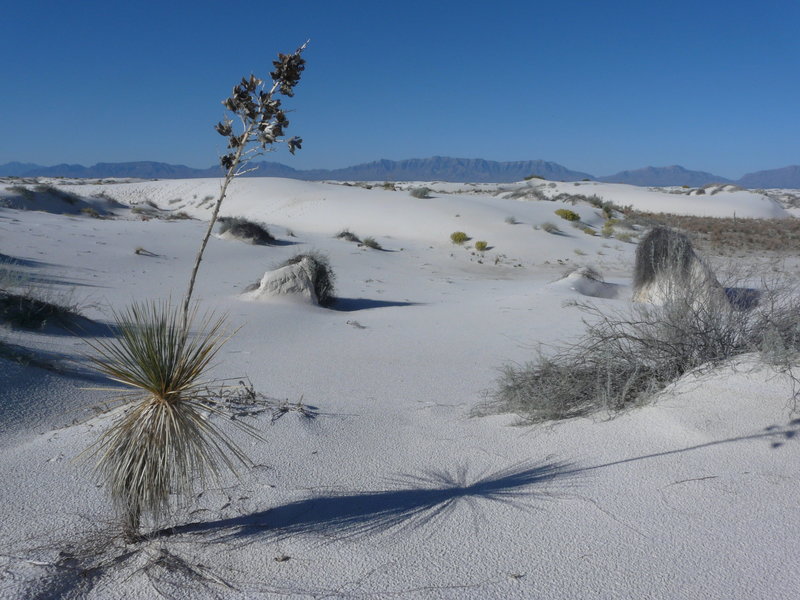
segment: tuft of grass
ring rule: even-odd
[[[546,222],[541,225],[541,229],[548,233],[555,234],[562,233],[558,226],[550,222]]]
[[[348,230],[349,229],[345,229],[336,234],[335,239],[342,239],[351,242],[357,243],[361,243],[360,238],[356,235]]]
[[[275,268],[280,268],[301,262],[305,258],[309,258],[310,270],[308,274],[313,284],[316,295],[320,306],[329,306],[335,302],[335,275],[330,265],[328,258],[319,252],[310,252],[297,254],[279,265]]]
[[[125,311],[113,313],[119,338],[87,342],[98,354],[87,357],[98,370],[112,380],[130,389],[119,397],[130,406],[102,436],[93,449],[99,457],[95,470],[107,487],[128,537],[135,540],[139,535],[142,519],[149,515],[154,525],[160,524],[170,515],[173,496],[179,507],[185,505],[209,479],[217,480],[222,466],[234,472],[236,463],[249,464],[246,456],[208,417],[209,413],[219,412],[204,378],[211,362],[227,339],[223,333],[224,318],[204,317],[199,324],[197,336],[190,334],[197,312],[192,310],[186,322],[182,311],[167,302],[132,303]]]
[[[0,321],[12,327],[31,330],[40,330],[50,323],[54,323],[63,327],[71,327],[81,316],[77,304],[62,299],[56,300],[42,297],[32,288],[31,288],[21,292],[13,292],[7,289],[0,289]]]
[[[81,200],[77,195],[60,189],[51,184],[40,184],[35,186],[34,191],[43,194],[48,194],[65,202],[71,205],[75,205]]]
[[[372,237],[365,237],[360,244],[368,248],[378,250],[383,250],[382,246]]]
[[[450,236],[451,242],[454,244],[460,245],[472,239],[464,232],[460,231],[454,231]]]
[[[519,221],[513,216],[509,216],[504,219],[506,224],[514,225],[519,224]]]
[[[418,187],[410,190],[410,195],[415,198],[424,199],[431,198],[431,189],[427,187]]]
[[[476,241],[474,245],[475,249],[480,252],[485,252],[488,248],[488,243],[485,241]]]
[[[93,207],[87,206],[88,207],[83,207],[80,212],[83,214],[92,218],[101,218],[101,216],[99,212],[95,209]]]
[[[561,208],[563,209],[558,209],[554,211],[556,215],[560,217],[565,220],[573,222],[580,220],[580,215],[572,210]]]
[[[253,222],[241,217],[220,217],[218,221],[220,225],[219,229],[220,233],[228,233],[237,238],[252,244],[265,245],[273,243],[277,240],[269,232],[265,225]]]

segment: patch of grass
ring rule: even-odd
[[[451,242],[454,244],[460,245],[470,240],[471,239],[465,232],[461,231],[454,231],[450,236]]]
[[[480,252],[485,252],[488,248],[488,243],[485,241],[476,241],[474,245],[475,249]]]
[[[581,228],[582,231],[586,234],[592,236],[596,236],[597,232],[592,228],[588,226],[586,226]]]
[[[575,222],[580,220],[580,215],[572,210],[561,208],[563,209],[558,209],[554,211],[556,215],[563,219],[571,222]]]
[[[513,216],[509,216],[504,219],[506,224],[514,225],[519,224],[519,221]]]
[[[424,199],[431,198],[431,189],[427,187],[418,187],[410,190],[410,195],[415,198]]]
[[[345,229],[336,234],[335,239],[342,239],[351,242],[358,243],[362,243],[359,237],[347,229]]]
[[[551,222],[546,222],[541,225],[541,229],[548,233],[555,234],[562,233],[558,226]]]
[[[14,185],[7,188],[8,191],[20,196],[22,196],[25,200],[30,201],[34,200],[36,196],[34,191],[22,185]]]
[[[365,237],[360,244],[368,248],[378,250],[383,250],[382,246],[372,237]]]
[[[92,207],[87,206],[81,209],[81,213],[92,218],[101,218],[100,214],[97,210]]]
[[[332,269],[328,258],[319,252],[299,253],[275,267],[279,268],[299,263],[305,258],[308,258],[311,271],[309,274],[311,280],[320,306],[329,306],[335,302],[335,275]]]
[[[75,194],[60,189],[51,184],[40,184],[35,186],[34,191],[38,193],[48,194],[61,200],[71,205],[75,205],[81,200],[80,197]]]
[[[253,222],[241,217],[222,217],[218,219],[220,225],[219,228],[220,234],[228,233],[232,236],[252,244],[266,245],[276,242],[275,238],[271,235],[265,225]]]

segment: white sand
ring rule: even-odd
[[[264,432],[266,444],[231,431],[257,466],[198,498],[174,535],[126,549],[115,535],[111,506],[81,455],[114,416],[92,416],[105,397],[93,380],[0,361],[0,482],[0,597],[177,598],[346,598],[795,598],[800,574],[800,463],[788,379],[747,359],[698,378],[689,375],[652,403],[609,420],[603,415],[540,427],[512,427],[513,416],[468,417],[505,362],[532,360],[538,345],[558,343],[580,334],[582,312],[564,301],[582,299],[613,310],[627,306],[635,245],[586,235],[552,214],[561,207],[577,211],[585,223],[600,227],[603,219],[593,206],[509,199],[496,185],[420,199],[398,192],[276,179],[244,179],[234,182],[222,213],[263,221],[284,244],[267,247],[211,238],[195,290],[201,308],[228,314],[229,327],[242,327],[221,352],[214,377],[249,378],[260,393],[316,408],[314,420],[292,411],[272,423],[266,414],[248,420]],[[205,221],[112,220],[0,207],[0,251],[47,289],[71,290],[89,318],[108,322],[111,307],[122,308],[133,299],[182,297]],[[244,302],[237,295],[279,262],[309,248],[327,253],[337,276],[338,304],[331,310],[296,302]],[[609,184],[552,187],[650,210],[759,217],[789,216],[778,204],[753,192],[727,192],[697,197]],[[202,199],[217,192],[217,180],[183,180],[65,187],[102,209],[101,192],[131,207],[150,200],[160,208],[207,218]],[[0,330],[1,339],[75,360],[80,371],[86,344],[70,335]],[[369,250],[332,237],[341,229],[376,238],[386,251]],[[605,284],[561,276],[568,266],[592,265],[605,275]],[[448,241],[457,229],[492,246],[484,255]],[[547,221],[558,224],[565,236],[532,228]],[[135,254],[139,246],[156,255]]]

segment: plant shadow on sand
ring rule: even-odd
[[[402,476],[392,481],[399,489],[317,496],[246,515],[214,521],[189,524],[160,531],[155,535],[162,537],[185,534],[217,534],[214,541],[254,541],[259,538],[281,539],[300,534],[311,534],[330,540],[356,538],[401,529],[419,529],[445,518],[460,506],[465,505],[472,509],[476,526],[481,501],[501,502],[522,509],[536,509],[535,501],[559,497],[556,481],[568,475],[580,472],[569,463],[547,462],[539,464],[520,464],[471,481],[467,469],[463,467],[452,472],[430,471],[421,476]]]

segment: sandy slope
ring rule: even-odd
[[[418,200],[400,192],[281,180],[237,180],[223,212],[265,221],[283,243],[269,248],[212,238],[196,291],[202,307],[228,313],[230,327],[242,327],[225,348],[213,375],[250,378],[257,391],[314,408],[315,419],[291,410],[272,423],[267,413],[251,419],[269,442],[238,438],[257,466],[200,497],[174,534],[127,551],[113,535],[112,514],[85,461],[74,461],[108,425],[110,416],[91,417],[102,392],[82,390],[97,383],[0,361],[3,395],[0,467],[0,597],[80,597],[93,598],[211,597],[596,598],[793,598],[796,593],[800,532],[797,430],[788,402],[792,387],[786,379],[747,360],[699,378],[689,376],[652,404],[607,421],[603,415],[547,427],[511,427],[511,416],[468,418],[504,362],[529,360],[540,343],[556,343],[581,333],[581,312],[564,301],[589,298],[605,308],[625,309],[634,245],[587,235],[560,222],[552,211],[562,205],[579,212],[584,222],[599,226],[603,220],[592,207],[517,200],[467,191]],[[202,221],[110,220],[0,208],[0,250],[34,278],[74,292],[86,305],[85,316],[101,321],[132,299],[180,297],[204,225]],[[282,259],[311,248],[327,253],[337,275],[338,305],[326,310],[296,302],[243,302],[237,294]],[[206,216],[203,199],[216,191],[216,180],[191,180],[69,187],[86,198],[99,191],[127,205],[150,201],[163,209]],[[78,360],[86,347],[72,335],[3,333],[3,338]],[[572,264],[592,264],[606,274],[607,288],[560,276]],[[387,251],[370,251],[331,237],[345,226],[360,236],[374,236]],[[455,229],[494,246],[483,256],[448,242]],[[775,207],[740,197],[753,213],[765,217]],[[547,221],[559,223],[566,235],[556,236],[531,227]],[[662,201],[687,198],[660,193]],[[156,256],[133,253],[144,247]]]

